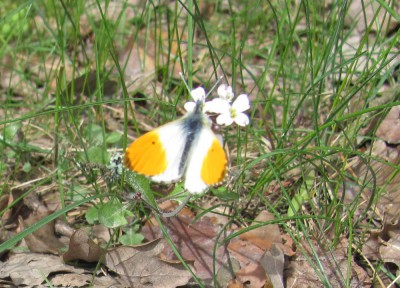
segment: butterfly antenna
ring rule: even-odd
[[[186,81],[182,72],[179,72],[179,74],[188,91],[190,95],[191,91]]]
[[[206,95],[205,98],[207,98],[213,91],[216,87],[221,81],[223,77],[224,76],[220,76],[218,80],[217,81],[209,91]]]
[[[221,81],[223,77],[224,76],[220,76],[218,80],[217,81],[206,95],[205,98],[207,98],[213,91],[216,87]],[[179,74],[189,93],[190,95],[191,91],[186,81],[182,72],[179,72]]]

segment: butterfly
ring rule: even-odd
[[[135,172],[149,177],[152,181],[168,183],[177,181],[184,178],[184,187],[189,193],[194,194],[201,193],[211,186],[217,185],[223,181],[227,170],[227,158],[221,143],[211,128],[211,121],[203,111],[205,103],[205,93],[203,88],[197,88],[191,92],[194,101],[187,107],[188,112],[181,118],[161,126],[141,136],[128,146],[125,152],[124,159],[124,166]]]

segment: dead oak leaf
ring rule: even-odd
[[[168,231],[170,237],[176,247],[184,259],[194,261],[194,266],[196,270],[196,275],[205,282],[211,281],[213,277],[213,266],[215,261],[216,272],[222,266],[227,265],[227,255],[226,246],[218,246],[214,256],[214,247],[216,244],[216,240],[220,227],[215,225],[206,216],[192,224],[192,217],[178,215],[177,217],[163,219],[164,226]],[[145,226],[142,230],[142,234],[149,240],[155,239],[163,236],[159,226]],[[166,260],[175,260],[177,259],[171,248],[167,245],[163,252]]]
[[[228,249],[232,258],[232,255],[236,259],[241,263],[242,267],[247,265],[251,263],[254,263],[259,262],[265,251],[252,243],[246,240],[243,240],[235,238],[230,241],[228,245]]]
[[[50,253],[58,255],[60,250],[65,246],[55,235],[54,226],[55,221],[51,221],[45,224],[34,232],[25,237],[25,241],[30,251],[40,253]],[[23,220],[22,217],[19,217],[19,222],[21,230],[23,230],[27,228],[31,225],[37,222],[50,214],[49,212],[39,213],[33,212],[27,219]]]
[[[395,263],[399,268],[400,266],[400,240],[396,239],[390,239],[385,246],[381,246],[380,251],[381,256],[385,263],[386,262],[390,262]]]
[[[396,236],[392,238],[379,248],[380,255],[384,262],[388,262],[395,263],[400,270],[400,234],[397,234]]]
[[[19,287],[23,285],[29,285],[30,287],[38,285],[44,282],[49,275],[61,272],[66,272],[80,274],[84,273],[84,269],[77,268],[64,264],[61,259],[57,256],[45,254],[30,253],[28,254],[17,254],[11,255],[9,259],[5,262],[0,262],[0,279],[11,278],[13,284]]]
[[[267,282],[269,282],[269,280],[264,269],[261,265],[260,263],[250,263],[250,264],[243,268],[239,271],[236,274],[236,278],[243,283],[247,284],[251,287],[264,287]]]
[[[120,280],[130,287],[144,287],[150,285],[153,287],[173,287],[185,285],[192,277],[189,271],[179,262],[170,262],[164,261],[159,258],[159,254],[162,252],[166,245],[164,240],[157,239],[157,240],[141,245],[135,246],[125,246],[114,249],[106,253],[105,258],[105,265],[111,270],[119,274]]]
[[[97,275],[94,279],[92,273],[84,274],[79,274],[69,273],[67,274],[58,274],[54,276],[51,280],[52,285],[56,287],[97,287],[95,288],[121,287],[120,283],[110,275],[105,276],[101,276]]]
[[[101,258],[104,252],[102,248],[98,245],[91,239],[89,237],[84,231],[80,229],[73,233],[70,239],[69,248],[67,252],[63,254],[64,261],[81,260],[88,262],[98,262]]]
[[[282,244],[282,238],[280,230],[278,224],[266,224],[266,225],[258,227],[252,230],[250,230],[244,233],[239,235],[239,238],[242,239],[248,240],[261,249],[265,251],[270,249],[274,243]],[[273,215],[265,210],[260,212],[254,220],[252,225],[256,225],[263,222],[267,222],[275,219]]]
[[[270,282],[273,288],[281,288],[285,287],[283,279],[284,263],[285,261],[283,252],[275,243],[268,252],[267,250],[260,261],[261,266],[262,266],[269,277]]]
[[[384,119],[380,124],[376,132],[377,137],[378,137],[391,144],[396,144],[400,143],[400,106],[395,106],[391,108],[391,109]]]
[[[325,287],[329,285],[333,287],[340,287],[345,286],[347,280],[351,287],[364,287],[368,285],[368,281],[366,272],[358,266],[354,259],[348,259],[348,239],[342,238],[334,250],[329,249],[320,245],[315,241],[302,241],[301,245],[303,246],[304,252],[308,254],[307,257],[300,255],[290,261],[285,271],[286,277],[286,287]],[[324,275],[317,272],[320,270],[324,271]],[[312,261],[315,263],[310,263]]]

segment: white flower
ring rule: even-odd
[[[184,105],[185,110],[188,112],[189,112],[193,111],[196,105],[196,102],[199,101],[205,102],[205,96],[206,96],[204,88],[200,87],[197,88],[191,91],[191,94],[193,101],[186,102]]]
[[[231,86],[228,86],[224,84],[221,84],[218,88],[217,92],[220,98],[220,99],[225,100],[229,103],[231,102],[234,97],[234,94]]]
[[[240,94],[231,106],[228,102],[221,99],[213,99],[214,104],[212,107],[216,113],[220,114],[216,119],[217,124],[229,126],[234,122],[240,126],[245,126],[249,124],[249,117],[243,112],[249,109],[250,105],[248,97],[246,94]]]
[[[211,101],[205,102],[206,95],[205,90],[201,87],[195,89],[191,91],[191,95],[194,101],[185,102],[184,107],[186,111],[190,112],[194,110],[198,101],[202,101],[202,113],[212,113],[219,114],[216,119],[217,124],[229,126],[234,122],[238,125],[245,126],[249,124],[249,117],[243,112],[249,109],[250,105],[248,95],[244,94],[239,95],[231,105],[231,102],[234,97],[232,87],[223,84],[219,86],[218,91],[219,98],[216,98]]]

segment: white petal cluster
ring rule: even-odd
[[[191,95],[194,101],[189,102],[185,103],[184,108],[189,112],[193,110],[197,101],[204,101],[203,110],[204,113],[212,113],[219,114],[216,119],[217,124],[222,125],[228,126],[234,123],[240,126],[245,126],[249,124],[249,119],[248,114],[242,113],[250,108],[250,104],[249,99],[247,94],[241,94],[231,103],[235,96],[233,92],[232,87],[224,84],[219,86],[217,91],[219,98],[216,98],[210,101],[205,101],[206,96],[205,91],[202,87],[197,88],[191,91]]]

